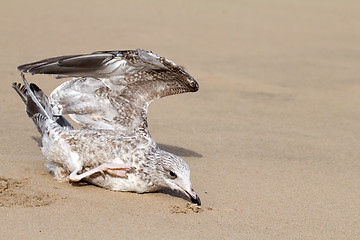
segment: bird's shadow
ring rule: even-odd
[[[183,199],[191,202],[189,198],[184,194],[178,191],[173,190],[169,188],[164,188],[155,192],[166,194],[172,196],[172,197],[181,198]]]
[[[169,195],[173,197],[180,198],[181,198],[189,202],[191,202],[191,200],[184,194],[178,191],[170,189],[171,188],[164,188],[154,192],[156,193],[160,193]],[[89,186],[100,187],[96,185],[85,181],[83,180],[82,180],[78,182],[73,182],[70,184],[74,187],[91,187]],[[147,192],[144,194],[148,194],[152,192]]]
[[[36,144],[40,147],[42,147],[42,141],[41,137],[34,136],[30,137],[36,142],[38,143]]]
[[[183,157],[189,157],[202,158],[203,156],[201,154],[191,150],[180,147],[164,144],[158,144],[159,148],[163,150],[174,154]]]

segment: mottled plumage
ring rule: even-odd
[[[152,101],[165,96],[186,92],[193,92],[198,90],[198,84],[188,73],[168,59],[158,56],[154,53],[138,49],[125,51],[105,51],[82,55],[76,55],[57,57],[19,66],[18,70],[25,73],[38,74],[52,74],[59,78],[69,77],[73,78],[57,87],[48,98],[34,83],[29,85],[23,75],[24,86],[14,82],[13,87],[24,101],[28,115],[34,122],[37,128],[42,135],[42,151],[46,160],[46,165],[58,181],[75,181],[84,180],[107,189],[119,191],[150,192],[166,187],[183,192],[194,202],[200,205],[200,199],[192,188],[190,180],[190,169],[183,159],[173,154],[161,150],[150,136],[147,126],[147,108]],[[62,115],[67,113],[75,121],[80,124],[81,129],[75,130]]]

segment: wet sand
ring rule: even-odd
[[[108,1],[69,1],[3,2],[0,17],[1,122],[0,169],[0,230],[4,239],[112,239],[116,238],[227,239],[360,239],[360,107],[360,5],[358,1],[336,1],[292,2],[283,0],[255,1],[192,1],[140,1],[136,3]],[[182,156],[192,169],[192,185],[201,198],[203,205],[201,210],[192,205],[180,194],[166,189],[160,192],[143,194],[112,192],[91,185],[81,184],[74,185],[56,182],[47,171],[38,145],[39,135],[32,122],[25,114],[23,103],[10,86],[13,81],[22,81],[16,69],[18,65],[54,56],[90,52],[98,50],[133,49],[138,48],[151,50],[183,66],[200,84],[200,92],[168,97],[155,102],[149,108],[150,133],[163,149]],[[44,76],[29,76],[28,80],[35,82],[48,94],[63,81]]]

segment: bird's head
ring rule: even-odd
[[[163,187],[168,187],[174,190],[177,190],[185,194],[192,202],[200,206],[201,204],[200,198],[192,188],[190,177],[190,168],[183,159],[173,154],[160,150],[158,153],[158,160],[156,165],[157,171],[161,173],[159,179],[159,184],[163,185]]]

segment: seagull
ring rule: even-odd
[[[149,104],[155,100],[166,96],[188,92],[196,92],[199,86],[195,79],[184,70],[173,62],[150,51],[137,50],[99,51],[88,54],[63,56],[51,58],[19,66],[18,69],[21,73],[23,84],[14,82],[12,86],[25,104],[26,113],[33,121],[36,127],[42,136],[42,145],[41,149],[45,159],[45,164],[57,181],[73,182],[84,181],[114,191],[127,191],[139,193],[153,192],[166,187],[182,192],[194,203],[201,205],[200,198],[193,189],[190,179],[190,168],[183,159],[171,153],[161,150],[151,136],[149,132],[147,120],[147,112]],[[37,74],[49,74],[57,78],[73,78],[59,85],[48,97],[36,84],[27,82],[24,73]],[[80,129],[74,129],[69,122],[65,119],[64,114],[68,114],[70,118],[80,125]]]

